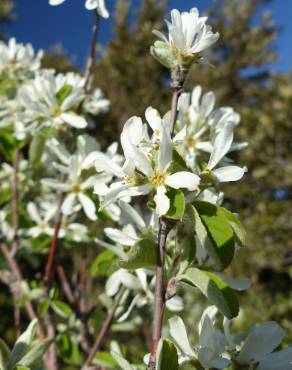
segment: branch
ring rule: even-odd
[[[85,370],[90,366],[93,359],[97,351],[98,351],[102,350],[105,344],[108,337],[113,320],[113,319],[122,297],[126,289],[125,287],[122,287],[116,296],[115,301],[111,309],[108,313],[107,319],[104,323],[99,335],[91,350],[89,355],[86,360],[82,369]],[[99,366],[95,368],[94,369],[94,370],[98,370]]]
[[[95,60],[96,52],[97,38],[99,26],[99,14],[95,11],[94,10],[95,15],[94,16],[94,23],[92,31],[92,39],[90,51],[87,61],[85,73],[84,79],[85,77],[84,88],[85,92],[89,92],[91,85],[91,78],[93,71]]]
[[[45,269],[44,280],[45,285],[49,285],[51,281],[53,272],[54,264],[58,246],[58,237],[61,226],[62,218],[62,210],[61,210],[64,199],[64,194],[62,193],[60,197],[59,203],[56,216],[55,223],[54,232],[51,243],[48,257]]]
[[[13,163],[12,189],[12,223],[13,233],[12,246],[11,253],[13,256],[17,253],[19,245],[18,230],[18,207],[17,209],[18,201],[18,176],[19,154],[19,149],[16,149],[14,154]]]
[[[165,292],[164,271],[165,249],[168,234],[170,230],[168,220],[160,217],[159,223],[158,244],[159,250],[156,271],[155,292],[154,307],[153,330],[151,348],[151,356],[150,361],[147,368],[150,370],[155,370],[156,354],[157,346],[161,336],[164,309],[165,305]]]
[[[57,271],[62,288],[65,295],[68,301],[71,305],[73,305],[75,300],[69,283],[62,265],[60,265],[57,267]]]
[[[24,279],[23,280],[22,274],[19,267],[17,262],[13,256],[11,254],[6,244],[1,242],[0,247],[1,251],[7,262],[16,282],[17,282],[20,289],[22,289],[21,285]],[[38,319],[38,317],[31,302],[27,301],[24,306],[30,320]],[[44,340],[46,336],[45,331],[43,327],[39,321],[38,323],[38,335],[41,340]],[[26,292],[21,292],[24,293]]]
[[[177,120],[178,108],[178,102],[179,98],[183,91],[183,88],[187,73],[187,70],[180,66],[176,66],[172,71],[171,74],[172,80],[171,85],[172,91],[172,95],[171,116],[171,132],[172,136],[174,135],[175,125]]]

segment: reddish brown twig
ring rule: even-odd
[[[17,296],[25,292],[21,292],[22,288],[21,288],[23,280],[23,278],[19,267],[17,262],[13,256],[11,254],[6,244],[1,242],[0,247],[1,251],[6,260],[11,271],[20,290]],[[31,302],[27,301],[24,305],[28,316],[30,320],[33,320],[38,318],[33,306]],[[41,340],[44,340],[46,336],[45,335],[45,331],[42,325],[39,320],[38,327],[38,335]]]
[[[13,163],[12,187],[12,222],[13,234],[12,245],[11,254],[14,256],[17,252],[19,247],[18,226],[18,174],[19,158],[19,154],[20,154],[18,149],[16,149],[14,154]]]
[[[68,280],[64,270],[63,268],[64,267],[60,265],[57,267],[57,271],[62,288],[65,295],[69,303],[72,305],[74,304],[74,297]]]
[[[58,245],[58,238],[62,220],[62,206],[64,199],[64,194],[62,193],[60,197],[59,203],[56,215],[55,223],[54,232],[51,243],[48,257],[45,269],[44,280],[45,285],[49,285],[51,281],[53,272],[55,259],[57,251]]]
[[[155,293],[154,306],[153,329],[151,348],[151,356],[149,364],[147,369],[155,370],[156,352],[158,343],[161,337],[162,326],[163,322],[163,316],[165,304],[165,290],[164,271],[165,249],[168,234],[170,230],[169,225],[167,219],[161,218],[159,222],[158,245],[159,250],[156,271]]]
[[[91,350],[86,360],[82,369],[86,370],[91,364],[94,357],[97,351],[99,351],[103,349],[108,337],[113,320],[113,319],[122,297],[125,291],[125,287],[122,287],[116,296],[114,303],[112,307],[109,312],[98,337]],[[98,367],[94,368],[94,370],[95,370],[99,369],[99,365]]]

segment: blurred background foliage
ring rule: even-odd
[[[280,25],[275,24],[271,14],[266,11],[267,0],[217,0],[208,12],[214,29],[220,32],[220,41],[209,56],[210,63],[214,66],[194,66],[187,82],[187,89],[191,90],[194,85],[201,84],[205,91],[214,90],[217,100],[217,106],[233,106],[241,115],[241,123],[237,131],[238,139],[249,143],[249,147],[236,155],[238,163],[247,166],[249,171],[242,181],[234,185],[226,186],[226,202],[231,209],[239,213],[248,232],[249,240],[247,248],[239,252],[232,266],[231,274],[252,277],[252,289],[240,295],[245,320],[239,320],[239,328],[244,329],[256,322],[275,320],[285,327],[288,333],[287,342],[292,340],[292,215],[292,73],[271,73],[271,65],[277,58],[277,41],[280,31]],[[94,71],[94,84],[102,88],[105,95],[111,102],[110,112],[100,116],[91,131],[104,146],[117,139],[123,124],[130,115],[143,115],[146,107],[150,105],[159,109],[163,115],[169,109],[170,95],[166,70],[149,55],[149,48],[154,39],[151,29],[163,29],[168,1],[143,0],[135,22],[129,20],[130,1],[118,0],[116,4],[115,25],[113,38],[101,52]],[[46,53],[43,63],[45,67],[64,72],[78,69],[60,46]],[[12,18],[13,4],[9,1],[0,1],[1,30],[5,30],[5,22]],[[2,305],[9,307],[9,303],[2,294]],[[1,321],[1,329],[8,326]],[[147,335],[147,324],[143,329]],[[125,341],[130,340],[123,334]]]

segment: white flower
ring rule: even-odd
[[[47,71],[41,74],[40,74],[29,84],[22,86],[20,89],[18,97],[20,102],[25,110],[25,114],[30,117],[30,121],[25,130],[34,131],[43,127],[55,127],[63,124],[67,124],[75,128],[85,128],[87,124],[86,120],[75,112],[79,106],[85,95],[83,89],[80,87],[67,84],[62,74],[55,76],[51,71]]]
[[[85,3],[85,5],[86,9],[91,10],[97,9],[96,10],[100,16],[104,18],[108,18],[109,16],[109,14],[106,8],[104,0],[86,0]],[[49,4],[54,6],[62,4],[66,0],[49,0]]]
[[[33,48],[31,44],[24,45],[16,43],[15,38],[11,38],[8,43],[8,45],[1,41],[0,44],[0,73],[6,71],[9,73],[17,74],[20,78],[22,74],[27,74],[27,72],[35,72],[40,68],[40,64],[43,53],[44,52],[40,51],[36,55]]]
[[[217,41],[219,37],[219,33],[213,33],[210,26],[206,25],[207,17],[199,17],[199,13],[197,8],[193,8],[188,12],[183,12],[181,13],[175,9],[171,11],[171,22],[167,21],[167,24],[169,33],[168,38],[159,31],[153,31],[161,40],[185,54],[192,54],[199,53],[207,49]]]
[[[93,92],[93,93],[88,95],[85,100],[83,106],[85,111],[93,115],[98,115],[99,113],[103,113],[107,112],[109,108],[110,102],[108,99],[104,98],[104,96],[100,88],[96,88]]]
[[[69,169],[65,183],[61,182],[54,179],[44,179],[40,182],[45,185],[51,188],[62,191],[66,194],[62,207],[62,211],[65,215],[69,215],[73,214],[76,210],[76,204],[80,204],[85,214],[89,219],[93,221],[97,220],[96,212],[96,208],[94,202],[90,199],[86,193],[88,189],[92,188],[94,183],[101,177],[104,182],[109,181],[110,177],[106,175],[99,175],[91,176],[85,179],[82,176],[82,168],[80,168],[79,160],[77,155],[70,156]]]
[[[51,226],[51,222],[52,222],[56,214],[57,210],[57,206],[58,205],[44,202],[41,203],[39,209],[34,202],[29,202],[27,206],[27,211],[30,217],[37,225],[28,229],[28,235],[36,239],[39,235],[45,234],[49,236],[52,236],[54,232],[54,228]],[[59,237],[64,237],[63,232],[59,233]]]
[[[204,368],[209,369],[209,368],[224,369],[228,366],[230,361],[222,356],[225,350],[226,345],[226,341],[223,333],[215,328],[212,321],[213,319],[213,309],[208,308],[204,312],[198,326],[199,332],[199,345],[197,349],[195,349],[190,345],[185,326],[182,319],[180,317],[176,316],[168,320],[169,329],[169,333],[179,351],[179,362],[184,363],[192,360],[193,359],[198,359],[200,363]]]
[[[158,150],[157,143],[153,144],[152,150],[147,149],[147,151],[137,146],[141,141],[144,136],[145,131],[141,120],[137,118],[127,121],[127,130],[122,132],[121,140],[126,159],[123,168],[101,158],[95,162],[97,171],[103,171],[110,173],[123,180],[122,181],[112,184],[110,188],[98,183],[95,186],[95,193],[103,197],[104,204],[108,204],[125,196],[134,196],[148,193],[153,190],[155,191],[156,212],[160,216],[167,213],[170,206],[170,201],[167,195],[168,188],[178,189],[183,188],[192,191],[196,190],[200,181],[199,176],[191,172],[183,171],[172,174],[168,172],[172,159],[173,144],[170,135],[169,127],[165,125],[161,125],[159,134],[160,138]]]
[[[109,17],[109,13],[107,9],[106,10],[105,1],[103,0],[86,0],[85,5],[85,7],[89,10],[91,10],[96,9],[96,10],[100,16],[104,18],[108,18]]]
[[[292,370],[292,347],[277,352],[273,352],[281,343],[285,334],[284,330],[275,322],[267,322],[254,327],[245,341],[239,354],[236,359],[241,364],[246,364],[259,363],[257,369],[258,370]]]
[[[212,148],[210,157],[207,166],[207,170],[210,171],[215,178],[219,182],[224,182],[237,181],[241,179],[246,171],[247,171],[246,167],[242,167],[231,165],[223,166],[219,168],[215,168],[224,158],[226,154],[232,150],[232,147],[234,135],[234,127],[238,124],[239,120],[239,115],[234,115],[232,109],[227,108],[223,110],[223,115],[221,111],[217,113],[220,117],[220,121],[216,121],[216,117],[215,120],[216,124],[213,123],[213,128],[214,132],[213,137],[211,141],[211,146]]]

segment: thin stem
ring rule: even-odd
[[[93,71],[95,60],[96,53],[97,39],[98,32],[99,26],[99,14],[95,11],[94,10],[95,15],[94,16],[94,23],[92,31],[92,39],[90,51],[87,61],[85,73],[84,79],[85,78],[84,86],[85,92],[89,92],[91,85],[91,78]]]
[[[13,163],[12,189],[12,223],[13,233],[12,246],[11,253],[13,256],[17,253],[19,245],[18,230],[18,178],[19,154],[19,149],[16,149],[14,154]]]
[[[11,271],[18,285],[18,288],[21,289],[23,280],[22,274],[19,267],[17,262],[13,256],[11,254],[6,244],[1,242],[0,247],[1,251],[6,260]],[[31,302],[27,301],[24,305],[28,316],[30,320],[38,319],[37,315]],[[39,321],[38,326],[38,335],[41,340],[44,340],[46,336],[45,333],[44,329]],[[23,293],[25,293],[20,291],[17,293],[15,298],[17,298],[19,294]]]
[[[90,335],[88,327],[88,319],[86,313],[86,301],[85,297],[86,277],[86,257],[82,255],[81,259],[80,266],[79,291],[79,314],[81,322],[81,327],[80,329],[82,337],[82,341],[81,345],[83,349],[87,354],[88,352],[89,354],[91,345],[90,344]]]
[[[155,292],[154,307],[153,330],[151,348],[151,356],[150,361],[148,367],[149,370],[155,370],[156,355],[157,347],[159,341],[161,337],[162,326],[163,320],[163,316],[165,304],[165,291],[164,270],[165,250],[168,232],[169,232],[169,226],[167,220],[163,218],[160,218],[159,223],[158,243],[158,247],[159,251],[157,261],[156,273]]]
[[[64,194],[62,193],[60,197],[59,203],[56,216],[55,223],[54,232],[51,243],[48,257],[46,266],[45,268],[44,281],[46,285],[49,285],[51,281],[53,273],[55,259],[57,251],[58,245],[58,237],[61,226],[62,218],[62,206],[64,199]]]
[[[176,66],[171,72],[172,82],[171,81],[172,95],[171,116],[171,132],[172,136],[174,136],[174,132],[177,119],[178,111],[178,102],[179,98],[182,93],[184,88],[183,88],[187,73],[187,71],[184,67],[180,66]]]
[[[64,270],[63,266],[59,265],[57,268],[57,271],[60,282],[64,293],[69,303],[72,305],[74,304],[74,297],[68,280]]]
[[[112,307],[108,313],[108,315],[104,323],[99,335],[90,352],[84,364],[83,368],[84,370],[91,365],[91,363],[97,351],[98,351],[102,350],[105,344],[108,337],[113,320],[113,319],[122,297],[125,291],[125,287],[122,287],[116,296],[115,301]],[[99,367],[94,368],[94,370],[100,369],[99,368]]]

